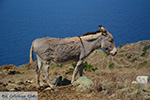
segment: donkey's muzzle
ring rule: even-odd
[[[113,56],[115,56],[117,54],[117,50],[115,46],[112,51],[109,53]]]

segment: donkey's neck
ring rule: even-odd
[[[82,36],[81,37],[84,47],[85,51],[85,54],[88,56],[91,52],[100,47],[101,47],[101,43],[102,37],[101,33],[98,33],[94,35]]]

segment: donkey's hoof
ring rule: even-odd
[[[42,87],[39,85],[37,85],[37,89],[40,89]]]
[[[74,83],[75,80],[71,80],[71,84]]]
[[[48,88],[44,89],[44,91],[48,91],[53,89],[50,87],[46,87]]]
[[[57,87],[54,85],[50,85],[50,86],[52,89],[56,89]]]
[[[55,90],[53,91],[58,91],[59,89],[55,86],[53,87],[48,87],[45,89],[44,90],[44,91]]]

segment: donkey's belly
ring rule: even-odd
[[[72,53],[68,53],[62,54],[61,53],[57,55],[58,56],[53,59],[55,62],[62,63],[66,63],[75,61],[79,58],[79,54],[73,55],[70,54]]]
[[[53,60],[56,62],[62,63],[70,61],[73,61],[78,59],[80,55],[80,50],[79,46],[72,46],[74,45],[70,46],[64,45],[66,46],[61,47],[63,46],[59,47],[58,48],[55,52],[54,54],[55,56]]]

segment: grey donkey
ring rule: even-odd
[[[88,32],[80,36],[73,37],[61,39],[62,38],[53,38],[49,37],[39,38],[33,41],[31,46],[30,53],[30,63],[34,62],[33,61],[33,56],[32,52],[33,50],[37,58],[38,65],[36,69],[37,81],[38,87],[40,86],[40,82],[39,78],[40,74],[40,71],[43,65],[43,75],[45,79],[51,88],[55,88],[55,84],[54,86],[50,81],[49,76],[49,70],[50,66],[49,66],[51,61],[58,63],[64,63],[70,61],[76,61],[76,66],[73,73],[71,83],[73,83],[78,72],[79,69],[79,75],[82,76],[83,70],[83,60],[89,55],[96,49],[101,47],[109,53],[113,55],[117,54],[117,50],[114,42],[113,37],[102,25],[99,25],[99,30],[95,32]]]

